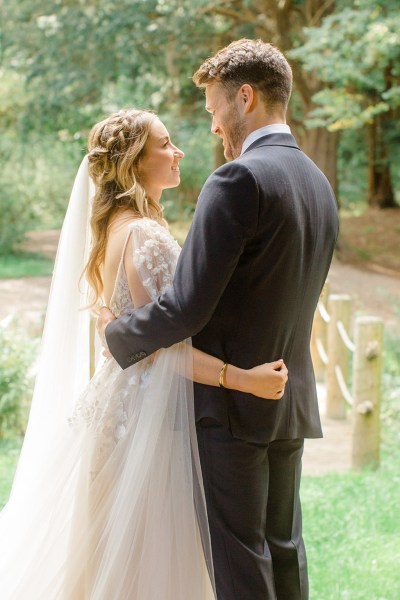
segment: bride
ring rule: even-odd
[[[111,356],[102,357],[90,382],[90,312],[87,305],[106,304],[117,317],[126,307],[142,305],[154,299],[171,283],[180,248],[168,231],[160,203],[161,190],[179,185],[179,162],[184,154],[173,144],[163,123],[152,112],[129,109],[120,111],[92,127],[88,153],[78,171],[61,235],[46,318],[38,372],[27,431],[9,501],[0,515],[0,598],[4,600],[210,600],[215,598],[211,550],[194,422],[193,380],[218,387],[223,361],[191,348],[190,340],[162,350],[123,371]],[[282,360],[244,370],[232,366],[222,370],[225,386],[273,399],[281,398],[288,373]]]

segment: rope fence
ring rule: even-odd
[[[330,284],[326,284],[315,313],[311,339],[311,352],[316,380],[326,385],[326,416],[330,419],[346,419],[347,413],[351,412],[352,432],[352,467],[357,470],[367,466],[378,468],[380,460],[380,406],[383,340],[383,319],[371,316],[360,316],[353,318],[351,297],[343,294],[328,294]],[[95,359],[99,351],[96,347],[95,319],[91,319],[90,328],[90,372],[92,376],[95,369]],[[0,329],[7,329],[15,316],[9,315],[0,321]],[[349,332],[353,323],[353,339]]]
[[[383,339],[383,320],[377,317],[365,316],[353,317],[353,302],[351,296],[340,294],[328,294],[329,286],[327,283],[315,314],[311,340],[311,352],[317,381],[326,383],[326,416],[331,419],[345,419],[350,409],[352,425],[352,467],[357,470],[369,466],[377,469],[380,459],[380,405]],[[350,333],[353,323],[353,340]]]

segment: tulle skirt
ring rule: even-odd
[[[8,600],[211,600],[215,598],[210,544],[194,423],[193,386],[188,376],[192,365],[191,344],[183,342],[123,371],[111,357],[99,368],[82,396],[78,399],[68,420],[47,438],[40,449],[40,459],[30,472],[18,475],[8,503],[0,515],[0,599]]]

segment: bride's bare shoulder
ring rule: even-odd
[[[118,213],[112,217],[110,221],[108,226],[107,237],[107,243],[111,242],[114,240],[118,241],[121,238],[125,239],[132,227],[132,225],[136,224],[141,225],[141,224],[145,225],[145,222],[151,220],[147,218],[136,214],[131,211],[124,211]]]
[[[161,229],[163,232],[168,231],[168,227],[149,217],[138,216],[128,211],[115,215],[108,227],[105,260],[106,263],[110,261],[113,263],[120,260],[124,247],[130,233],[134,227],[138,227],[145,236],[151,237],[159,235]]]
[[[106,261],[112,259],[113,254],[117,254],[120,259],[124,244],[133,224],[143,219],[140,217],[138,218],[130,216],[117,216],[109,225],[107,234],[106,253]]]
[[[114,289],[115,279],[122,257],[127,239],[131,229],[132,224],[142,220],[142,217],[137,217],[131,214],[123,213],[115,216],[110,223],[108,227],[104,259],[102,269],[103,273],[104,293],[106,299],[110,298]]]
[[[128,232],[131,225],[137,222],[143,221],[143,217],[133,214],[127,211],[128,212],[124,212],[116,214],[111,220],[108,227],[108,239],[111,236],[118,236],[122,233]]]

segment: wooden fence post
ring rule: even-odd
[[[358,317],[355,324],[355,351],[353,365],[353,427],[352,466],[356,469],[361,469],[367,466],[378,468],[380,460],[380,408],[383,332],[383,320],[377,317]]]
[[[325,378],[326,367],[320,355],[318,347],[320,343],[325,350],[326,353],[327,343],[327,324],[321,315],[319,307],[316,308],[311,337],[311,352],[312,360],[315,376],[317,382],[323,382]],[[326,281],[319,301],[328,313],[329,282]]]
[[[326,382],[327,391],[326,402],[326,417],[333,419],[346,419],[346,403],[338,383],[335,371],[336,364],[340,367],[343,375],[344,381],[347,382],[348,366],[348,352],[340,336],[337,326],[337,322],[341,321],[347,332],[349,329],[351,320],[352,298],[348,295],[344,295],[335,294],[329,296],[329,303],[330,321],[328,327],[328,360]]]

